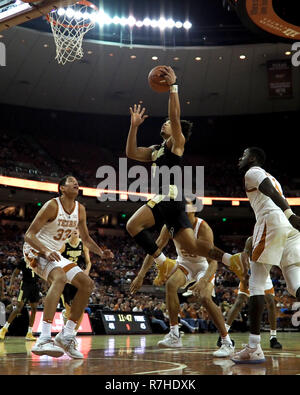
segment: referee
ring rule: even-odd
[[[26,340],[35,341],[36,339],[32,333],[32,329],[35,319],[37,308],[38,303],[40,299],[40,289],[39,285],[38,278],[30,268],[26,267],[26,263],[23,258],[22,258],[16,266],[12,274],[9,287],[8,288],[8,294],[12,296],[12,287],[14,283],[15,279],[21,271],[23,276],[21,284],[20,290],[17,302],[17,306],[10,314],[4,326],[0,331],[0,340],[4,340],[6,334],[10,325],[15,318],[20,314],[25,304],[29,304],[31,309],[31,313],[29,319],[29,324],[28,331],[25,337]]]

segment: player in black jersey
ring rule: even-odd
[[[69,239],[67,239],[65,244],[61,251],[62,256],[75,263],[82,269],[84,273],[88,276],[91,268],[91,263],[90,259],[89,250],[86,246],[83,245],[82,241],[79,236],[79,231],[77,227],[72,233]],[[67,283],[64,288],[63,293],[61,297],[63,305],[65,309],[63,313],[63,317],[66,322],[70,314],[71,306],[73,300],[77,292],[77,288],[71,284]],[[75,329],[76,333],[80,325],[83,317],[83,313],[81,317],[77,323]]]
[[[178,243],[179,247],[190,254],[194,254],[222,262],[238,275],[240,279],[244,279],[248,271],[248,263],[246,254],[242,253],[233,255],[227,254],[213,245],[211,241],[203,238],[196,239],[185,209],[185,199],[178,187],[170,179],[170,185],[161,185],[156,196],[136,211],[127,223],[127,231],[144,250],[149,255],[153,257],[158,269],[158,275],[155,280],[156,285],[163,284],[172,273],[175,264],[173,260],[167,258],[158,247],[153,236],[149,231],[154,225],[165,224],[174,240]],[[180,165],[186,143],[191,135],[192,123],[180,119],[180,106],[175,71],[170,67],[162,65],[162,71],[165,80],[170,87],[168,111],[168,120],[162,125],[161,132],[164,142],[159,146],[137,147],[137,132],[139,127],[148,116],[140,105],[130,106],[131,123],[126,146],[126,155],[131,159],[143,162],[154,162],[160,166],[165,166],[169,168]]]
[[[19,274],[21,270],[23,279],[22,280],[16,309],[13,310],[9,316],[6,323],[0,331],[0,340],[4,340],[6,334],[10,325],[15,318],[20,314],[24,306],[28,303],[31,309],[31,313],[29,319],[29,324],[28,331],[25,337],[26,340],[35,341],[36,339],[32,333],[32,329],[36,315],[37,307],[40,297],[39,293],[40,289],[38,278],[30,268],[26,267],[26,263],[23,258],[22,258],[14,270],[11,277],[10,284],[8,288],[8,294],[12,294],[12,287],[16,278]]]

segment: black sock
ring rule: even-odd
[[[250,296],[248,304],[248,308],[250,323],[250,333],[253,334],[259,335],[260,333],[261,321],[265,303],[264,296],[265,295],[253,295],[255,296]]]
[[[300,287],[299,287],[296,293],[296,297],[297,301],[300,301]]]
[[[144,229],[135,236],[133,237],[137,244],[143,248],[147,254],[151,255],[151,256],[157,251],[158,247],[153,238],[151,234],[148,230]]]

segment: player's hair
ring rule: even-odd
[[[262,166],[265,164],[266,159],[266,155],[264,151],[261,148],[257,147],[252,147],[248,148],[251,155],[255,157],[258,164]]]
[[[62,178],[60,180],[58,184],[58,193],[60,197],[62,194],[60,187],[63,186],[65,186],[66,182],[69,177],[74,177],[71,175],[67,175]]]
[[[187,120],[181,119],[180,120],[182,130],[182,134],[183,134],[187,142],[190,138],[192,134],[193,123]],[[166,121],[170,119],[168,118],[166,118]]]

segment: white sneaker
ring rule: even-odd
[[[193,296],[193,291],[191,290],[187,290],[186,292],[182,293],[182,296],[185,297]]]
[[[83,354],[77,350],[77,348],[78,344],[74,335],[72,335],[68,336],[64,335],[64,330],[61,331],[61,332],[56,335],[54,340],[55,344],[62,348],[63,348],[67,355],[71,357],[72,358],[78,359],[82,359],[83,358]]]
[[[174,348],[178,348],[182,347],[182,343],[181,338],[175,335],[174,333],[170,332],[165,336],[165,338],[157,343],[159,347],[164,347],[168,348],[169,347]]]
[[[224,341],[219,349],[212,354],[216,357],[220,357],[220,358],[232,356],[234,353],[234,346],[230,343],[226,341]]]
[[[51,337],[39,337],[37,341],[30,351],[35,354],[40,356],[43,355],[47,355],[53,357],[59,357],[63,355],[64,354],[64,350],[60,347],[54,344],[54,342]]]
[[[266,361],[262,350],[260,344],[257,345],[256,348],[252,348],[247,344],[244,349],[243,349],[239,352],[235,353],[231,359],[234,362],[238,364],[245,364],[250,363],[248,364],[262,363]]]

